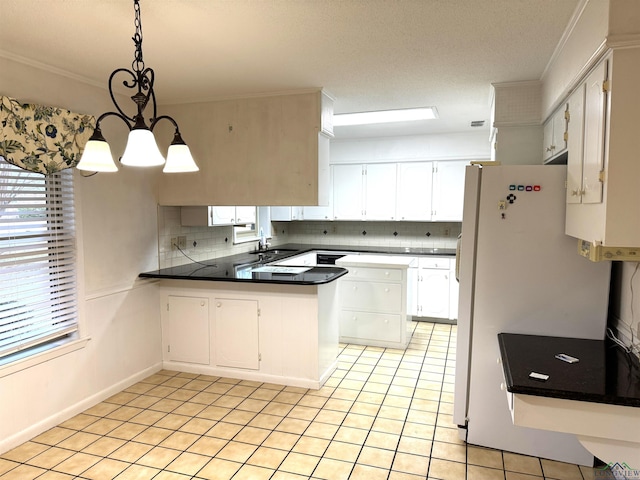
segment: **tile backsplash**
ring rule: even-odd
[[[457,238],[461,229],[461,223],[401,222],[355,222],[335,221],[331,222],[315,221],[299,222],[272,222],[274,237],[274,242],[285,243],[280,241],[280,235],[286,235],[286,242],[297,243],[309,243],[325,245],[415,247],[448,248],[455,248]]]
[[[455,248],[457,237],[461,229],[461,224],[456,222],[447,223],[443,222],[351,222],[296,221],[292,222],[272,222],[272,232],[271,245],[278,245],[288,243],[301,243],[325,245],[356,246],[373,246]],[[233,245],[233,230],[231,226],[208,227],[181,226],[180,221],[180,207],[167,207],[159,206],[158,210],[159,268],[163,268],[185,264],[194,261],[203,261],[251,251],[256,248],[256,241]],[[186,248],[184,252],[189,258],[179,251],[171,249],[171,237],[186,236]]]

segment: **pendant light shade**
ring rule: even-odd
[[[87,171],[100,172],[116,172],[118,169],[113,159],[109,145],[103,137],[99,128],[96,128],[93,135],[86,144],[79,163],[76,168]]]
[[[168,149],[167,156],[167,160],[163,172],[168,173],[190,172],[194,172],[199,170],[191,154],[189,147],[184,142],[179,132],[177,131],[171,144]]]
[[[149,129],[134,129],[129,132],[128,139],[121,161],[122,165],[141,167],[147,167],[163,165],[166,162],[158,147],[153,134]]]

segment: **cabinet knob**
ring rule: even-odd
[[[578,196],[579,194],[579,190],[577,189],[575,189],[571,191],[571,195],[574,196]]]
[[[221,302],[219,302],[215,305],[219,308],[222,306]]]
[[[359,319],[355,316],[353,317],[352,318],[353,321],[357,321]]]
[[[205,305],[205,301],[201,301],[200,306],[204,307]]]
[[[390,274],[390,272],[386,271],[384,272],[385,276],[389,276]]]
[[[356,291],[357,290],[357,286],[353,286],[353,290]]]
[[[387,324],[389,323],[389,320],[388,319],[384,319],[384,323]]]
[[[385,288],[385,292],[389,292],[390,291],[389,288]]]

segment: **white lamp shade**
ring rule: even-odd
[[[81,170],[96,172],[115,172],[119,170],[113,160],[109,145],[106,141],[96,140],[89,140],[86,144],[82,155],[80,161],[76,167]]]
[[[150,130],[138,128],[130,131],[124,153],[121,159],[121,163],[128,166],[147,167],[162,165],[166,162],[158,148],[154,135]]]
[[[184,144],[176,144],[174,145],[170,145],[168,149],[166,163],[163,169],[163,172],[168,173],[191,172],[200,171],[192,156],[189,147]]]

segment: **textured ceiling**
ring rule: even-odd
[[[489,120],[490,83],[539,79],[580,0],[141,0],[145,66],[155,69],[158,103],[179,103],[324,86],[336,98],[335,113],[436,105],[440,118],[412,129],[380,127],[367,129],[372,134],[466,132],[471,120]],[[46,65],[104,87],[112,70],[130,66],[133,59],[133,2],[129,0],[0,0],[0,56]]]

